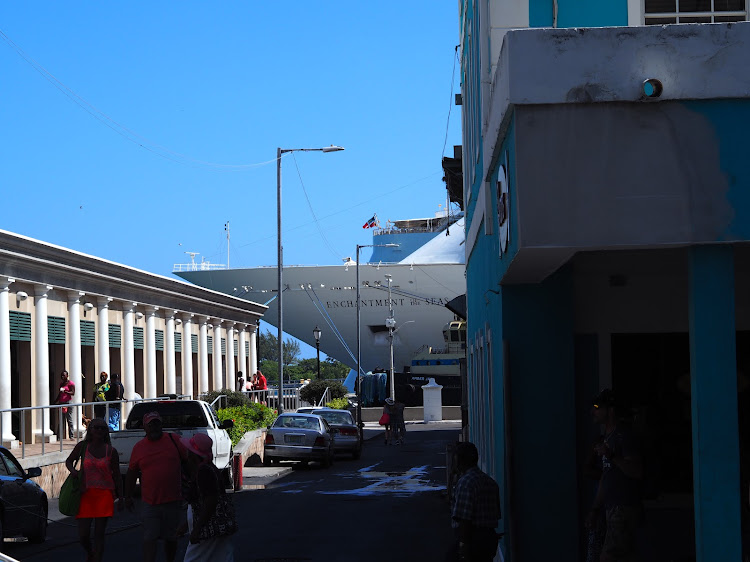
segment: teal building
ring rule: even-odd
[[[748,491],[744,460],[750,435],[750,146],[746,133],[750,128],[750,24],[745,0],[532,0],[518,1],[464,0],[460,2],[463,203],[466,214],[468,436],[480,449],[480,465],[500,483],[503,505],[501,555],[505,561],[584,560],[586,535],[583,526],[596,483],[585,478],[582,464],[599,430],[590,417],[592,397],[609,386],[627,406],[628,417],[643,444],[645,521],[637,535],[642,560],[741,561],[742,510],[747,510]]]

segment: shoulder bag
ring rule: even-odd
[[[80,459],[80,470],[78,475],[69,474],[62,486],[60,491],[59,502],[59,510],[63,515],[74,516],[78,514],[83,487],[84,471],[84,460],[86,449],[86,444],[83,444],[81,454],[74,463],[74,468],[76,468]]]
[[[238,525],[236,519],[235,510],[231,496],[225,492],[219,483],[219,479],[217,474],[217,482],[218,494],[215,512],[201,529],[199,536],[199,540],[204,540],[227,536],[234,534],[238,529]],[[197,524],[199,516],[202,510],[203,497],[199,492],[197,500],[193,505],[193,521],[194,529]]]
[[[384,412],[381,417],[379,421],[379,425],[388,425],[390,422],[390,415],[386,412]]]

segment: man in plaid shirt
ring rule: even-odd
[[[474,443],[462,442],[457,445],[455,454],[458,472],[462,474],[456,485],[452,515],[453,523],[458,531],[458,553],[460,561],[483,562],[493,560],[497,550],[498,536],[495,529],[501,516],[499,492],[499,487],[493,479],[478,468],[478,452]]]

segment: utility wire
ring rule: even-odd
[[[79,95],[56,77],[43,66],[30,56],[0,29],[0,39],[4,40],[21,58],[64,95],[98,121],[128,141],[164,159],[183,165],[190,163],[196,166],[202,166],[227,171],[240,171],[263,166],[276,162],[277,158],[257,163],[236,165],[215,163],[196,159],[190,156],[177,152],[151,141],[118,122]]]
[[[340,254],[334,249],[328,240],[313,209],[309,196],[306,190],[296,158],[295,152],[291,152],[294,162],[306,201],[316,227],[324,243],[334,256],[339,257]]]
[[[443,149],[442,150],[441,157],[445,155],[445,150],[447,143],[451,113],[454,102],[454,91],[455,77],[456,63],[458,59],[458,51],[459,47],[458,44],[455,48],[455,56],[453,62],[453,68],[451,82],[450,97],[448,114],[447,118]]]

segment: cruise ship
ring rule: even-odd
[[[398,372],[408,372],[414,353],[426,346],[443,346],[443,327],[456,318],[445,304],[466,293],[463,213],[451,214],[441,209],[434,217],[391,221],[381,227],[374,216],[372,257],[359,265],[360,288],[361,366],[363,372],[390,368],[388,329],[385,324],[392,308],[396,324],[394,334],[394,369]],[[314,347],[313,329],[317,326],[321,328],[320,350],[354,369],[357,363],[356,284],[357,262],[348,258],[340,265],[307,266],[284,265],[284,332]],[[232,268],[193,260],[190,264],[175,264],[173,272],[191,283],[269,306],[263,320],[277,327],[278,307],[274,306],[277,293],[277,269],[275,265],[249,268]]]

